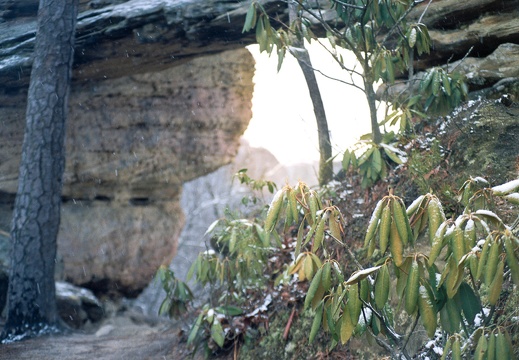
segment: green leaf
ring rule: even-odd
[[[162,302],[159,309],[158,314],[162,316],[163,315],[169,313],[169,312],[171,305],[171,301],[167,296]]]
[[[247,12],[245,21],[242,32],[243,33],[247,32],[256,25],[256,11],[254,1],[250,6]]]
[[[435,69],[432,82],[432,92],[435,97],[436,97],[439,95],[440,85],[442,80],[441,77],[440,70]]]
[[[427,111],[432,104],[435,99],[435,96],[433,95],[431,95],[426,101],[424,105],[424,110]]]
[[[370,146],[360,157],[358,162],[359,166],[364,164],[371,156],[375,149],[375,147],[374,146]]]
[[[416,95],[412,97],[407,101],[407,107],[410,108],[415,105],[420,101],[422,96],[420,95]]]
[[[390,148],[386,146],[383,146],[385,144],[381,144],[382,148],[383,147],[384,151],[389,158],[394,162],[397,164],[402,164],[403,162],[397,154]]]
[[[214,321],[211,327],[211,337],[220,348],[223,347],[225,341],[225,337],[224,332],[220,323],[217,319],[216,321]]]
[[[305,310],[309,307],[313,300],[314,296],[315,296],[320,284],[321,284],[322,272],[322,268],[320,268],[316,273],[313,278],[311,283],[308,289],[305,300],[304,307]],[[310,262],[310,258],[307,258],[305,263],[306,265],[306,262]]]
[[[243,309],[240,308],[236,306],[228,305],[222,305],[224,306],[220,306],[215,309],[217,312],[228,316],[237,316],[243,314]]]
[[[482,309],[480,299],[475,294],[471,287],[464,281],[459,288],[459,293],[462,300],[461,305],[463,313],[465,317],[469,324],[474,325],[474,320],[477,314],[481,312]]]
[[[187,344],[192,344],[196,337],[200,328],[204,314],[203,311],[198,317],[191,330],[188,337]]]
[[[347,149],[344,153],[342,161],[342,168],[347,171],[351,163],[351,157],[352,153],[348,150]]]
[[[198,256],[197,258],[190,267],[186,276],[186,279],[189,281],[192,277],[196,269],[199,265],[198,266],[199,258]]]
[[[284,57],[285,59],[286,51],[284,47],[282,48],[280,48],[277,53],[278,57],[277,72],[279,72],[283,63]]]
[[[341,319],[340,337],[342,344],[344,344],[351,338],[355,326],[353,324],[351,320],[351,317],[349,313],[348,307],[345,307]]]
[[[333,305],[331,300],[328,300],[325,305],[324,308],[327,324],[330,332],[332,336],[335,341],[339,341],[339,334],[338,334],[336,326],[337,326],[336,320],[333,315]]]
[[[256,38],[260,48],[260,52],[267,51],[268,49],[268,43],[267,34],[264,28],[264,16],[260,16],[258,23],[257,21],[256,32]]]
[[[294,257],[296,258],[299,256],[301,249],[303,238],[305,227],[305,223],[303,220],[300,224],[297,235],[296,248],[295,246]],[[315,221],[314,224],[315,226]]]
[[[442,83],[444,90],[445,93],[450,96],[451,94],[450,78],[449,77],[444,71],[442,74]]]
[[[309,339],[309,343],[312,343],[315,338],[320,327],[323,315],[323,301],[321,301],[318,306],[317,306],[315,315],[311,328]]]
[[[419,86],[419,92],[422,93],[429,93],[431,92],[427,90],[432,82],[434,74],[434,69],[429,69],[426,73],[424,77],[422,79]]]
[[[373,152],[372,157],[372,161],[373,167],[375,170],[377,174],[381,172],[382,168],[382,160],[379,147],[378,149],[377,147]]]

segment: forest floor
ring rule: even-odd
[[[168,360],[198,359],[197,355],[193,358],[183,339],[181,324],[164,319],[147,317],[131,311],[127,311],[106,319],[98,326],[89,330],[76,331],[57,335],[48,335],[24,340],[7,344],[0,344],[0,360],[25,359],[33,359],[102,360],[155,360]]]

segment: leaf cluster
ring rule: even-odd
[[[285,268],[284,274],[309,283],[304,302],[304,308],[313,312],[314,316],[309,335],[310,343],[322,329],[331,336],[331,347],[348,341],[353,336],[364,336],[382,346],[395,358],[410,358],[407,347],[410,338],[419,322],[431,339],[441,336],[444,357],[459,358],[464,357],[485,358],[498,355],[508,359],[512,351],[509,331],[502,323],[500,310],[507,301],[506,291],[519,286],[519,237],[491,209],[496,198],[514,204],[519,192],[519,180],[492,187],[484,178],[471,178],[461,187],[459,200],[465,208],[457,217],[447,219],[439,198],[431,193],[420,196],[407,207],[401,198],[390,192],[377,203],[367,227],[364,238],[365,268],[353,258],[359,269],[346,277],[341,263],[328,250],[330,241],[342,244],[345,223],[339,208],[321,200],[320,194],[300,181],[295,187],[286,185],[276,192],[266,214],[264,224],[242,219],[221,219],[212,224],[208,230],[221,252],[207,251],[201,254],[190,270],[189,278],[195,275],[198,282],[228,286],[217,306],[205,305],[190,331],[188,343],[220,348],[230,340],[232,317],[244,315],[241,300],[247,296],[246,289],[264,282],[263,271],[268,261],[268,255],[273,248],[281,247],[276,230],[297,232],[292,263]],[[395,314],[413,319],[415,325],[405,334],[399,334]],[[179,294],[173,290],[178,284],[173,275],[163,274],[168,293]],[[427,251],[422,250],[425,241]]]
[[[159,279],[166,294],[166,295],[159,309],[159,315],[167,315],[173,318],[178,318],[182,315],[187,312],[187,307],[193,299],[193,294],[188,285],[177,278],[172,270],[163,265],[159,269],[157,274]]]
[[[307,263],[305,254],[301,254],[301,249],[311,242],[311,253],[314,253],[323,247],[323,241],[327,238],[331,238],[340,243],[342,238],[344,220],[340,211],[337,206],[323,204],[317,192],[309,187],[304,182],[300,182],[294,187],[286,185],[276,193],[269,208],[265,222],[265,229],[272,233],[281,219],[284,219],[284,225],[286,230],[291,224],[299,224],[297,233],[297,237],[294,255],[297,259],[294,273],[299,271],[299,265]],[[314,272],[309,271],[305,273],[301,271],[300,276],[307,278],[312,277]],[[321,265],[313,260],[315,265]],[[309,270],[312,265],[306,265]]]
[[[393,164],[399,165],[407,161],[406,154],[394,146],[385,142],[390,142],[394,137],[394,133],[385,133],[383,142],[377,144],[367,138],[369,136],[363,136],[361,140],[354,145],[352,149],[346,149],[343,154],[342,163],[342,167],[346,172],[351,168],[359,172],[362,178],[361,186],[366,189],[379,180],[387,177],[389,167]]]
[[[226,332],[222,324],[224,323],[227,316],[234,316],[242,314],[242,309],[232,306],[220,306],[215,308],[211,308],[206,304],[198,316],[190,330],[188,337],[187,344],[196,348],[200,345],[204,343],[207,356],[211,352],[223,347],[226,341]]]
[[[257,286],[263,282],[263,273],[268,261],[268,256],[274,245],[279,247],[279,243],[273,244],[275,237],[271,237],[269,233],[265,231],[263,227],[257,223],[246,219],[230,219],[225,218],[217,220],[210,225],[205,234],[212,234],[211,243],[213,248],[199,254],[197,258],[190,268],[187,277],[188,281],[195,276],[196,281],[203,285],[209,284],[216,285],[227,285],[230,294],[237,289],[243,289],[253,284]]]
[[[420,82],[419,87],[419,92],[424,100],[423,111],[434,114],[445,115],[458,105],[468,97],[468,88],[463,75],[459,73],[449,73],[444,69],[440,67],[434,67],[427,70]]]
[[[368,258],[378,259],[375,265],[355,272],[345,282],[341,274],[331,275],[333,259],[327,260],[315,273],[311,280],[304,307],[311,307],[316,312],[310,340],[314,338],[320,327],[332,335],[334,343],[348,341],[351,336],[365,334],[406,356],[406,344],[395,330],[392,315],[396,309],[389,311],[395,302],[416,322],[420,320],[429,337],[433,338],[438,330],[452,335],[444,352],[454,351],[453,359],[457,353],[457,337],[466,339],[477,337],[481,343],[481,333],[492,333],[503,342],[504,351],[511,352],[506,329],[493,330],[499,318],[495,311],[501,302],[507,302],[502,296],[508,275],[515,286],[519,286],[519,240],[495,213],[484,208],[467,207],[464,212],[455,219],[446,219],[439,199],[431,194],[421,195],[407,209],[399,197],[389,194],[377,203],[366,231],[364,246]],[[515,181],[493,188],[487,187],[481,192],[503,197],[516,193],[519,189],[519,181]],[[430,251],[424,254],[416,250],[417,239],[427,235]],[[461,347],[460,354],[477,354],[476,345]],[[470,204],[486,205],[477,201],[477,194],[471,196]],[[465,185],[460,191],[462,195],[470,185]]]

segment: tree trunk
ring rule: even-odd
[[[56,240],[59,227],[62,183],[65,159],[64,148],[65,122],[67,114],[75,29],[77,16],[78,0],[40,0],[37,31],[33,65],[27,103],[25,133],[23,142],[18,189],[13,215],[11,237],[13,246],[8,293],[8,314],[2,338],[23,334],[35,334],[53,329],[58,323],[56,310],[54,273],[56,252]]]
[[[364,87],[367,100],[370,112],[370,119],[372,131],[372,141],[377,145],[382,142],[382,136],[378,122],[377,114],[376,99],[376,94],[373,87],[373,81],[371,81],[371,78],[366,77],[365,73],[364,80]]]
[[[331,181],[333,177],[333,172],[332,151],[330,137],[325,110],[319,88],[309,54],[304,45],[304,40],[294,39],[292,46],[297,49],[296,58],[305,78],[312,102],[317,124],[320,156],[319,167],[319,184],[324,185]],[[289,12],[290,24],[298,20],[297,7],[299,6],[297,2],[291,1],[289,4]]]

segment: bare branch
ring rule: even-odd
[[[429,2],[426,6],[420,17],[418,21],[418,23],[421,23],[423,18],[423,17],[427,11],[429,7],[432,2],[432,0],[429,0]]]
[[[464,56],[453,69],[448,72],[454,72],[457,67],[467,58],[472,51],[474,47],[475,46],[471,46],[470,48]]]
[[[405,349],[409,341],[412,334],[413,334],[416,327],[418,323],[418,320],[420,316],[418,312],[412,327],[407,335],[406,339],[402,347],[402,350],[403,352],[406,351]]]

